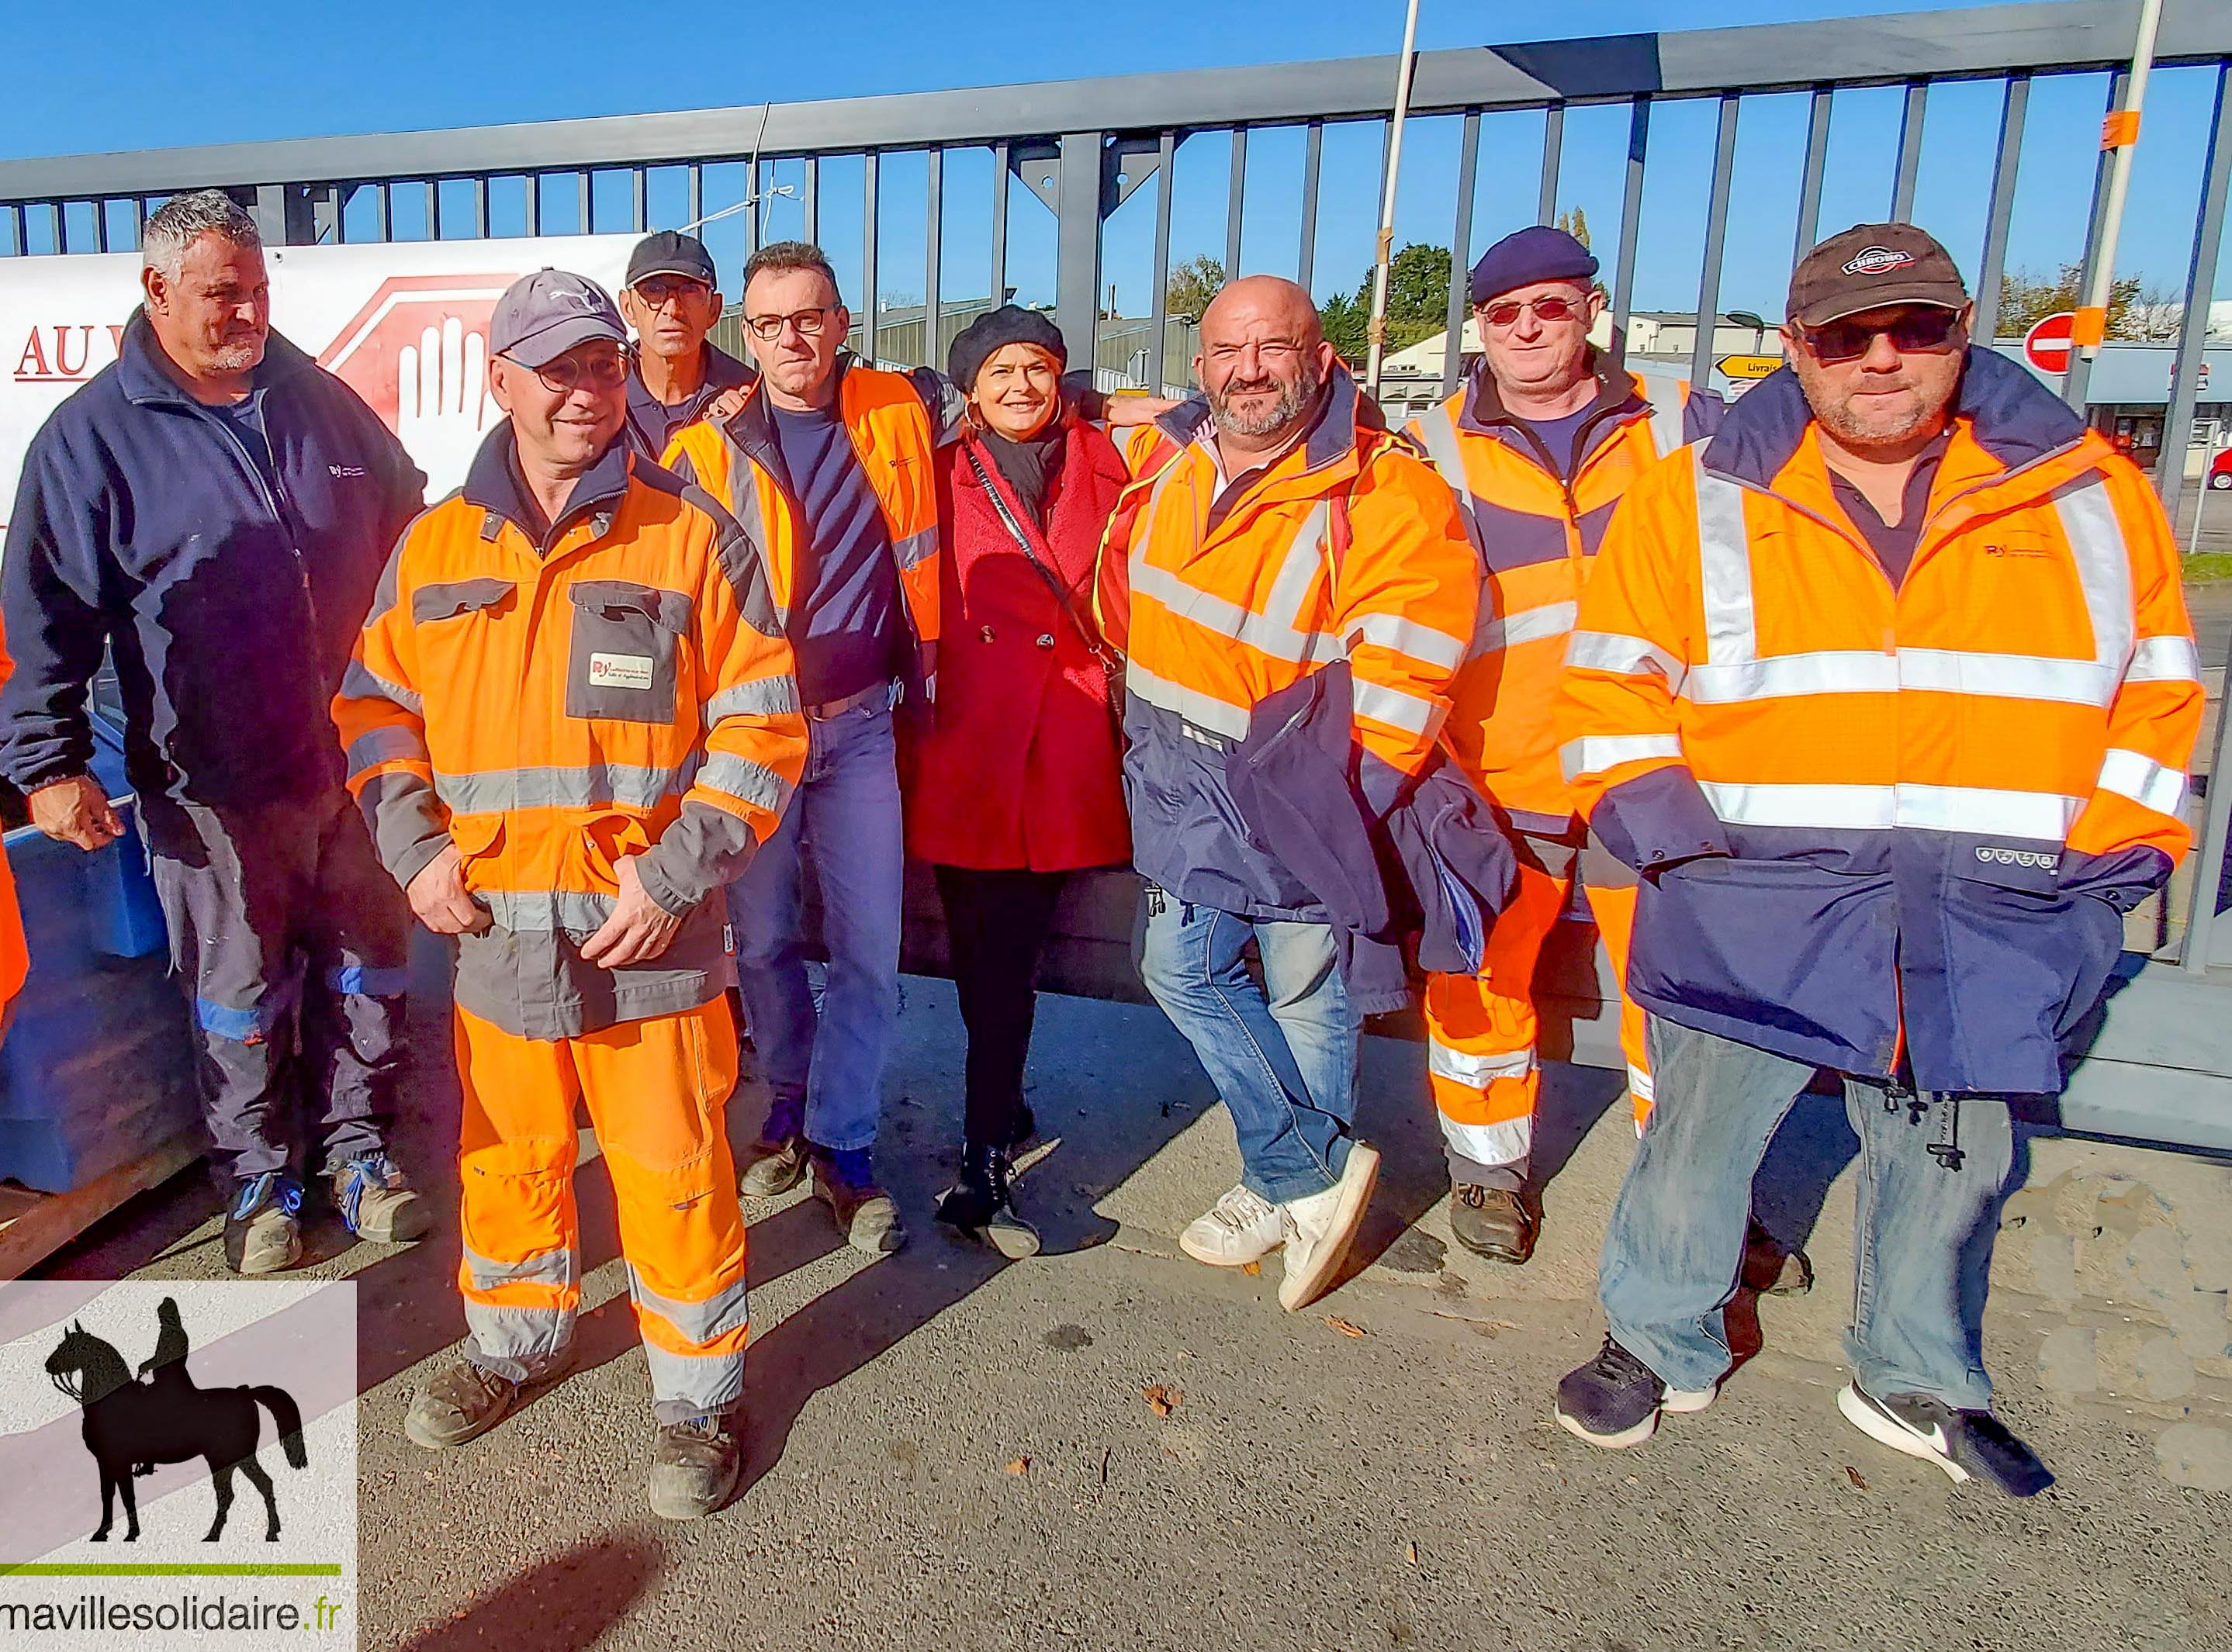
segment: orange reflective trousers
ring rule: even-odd
[[[459,1280],[477,1362],[517,1381],[538,1376],[569,1344],[578,1308],[582,1260],[574,1188],[577,1104],[585,1104],[616,1195],[620,1242],[660,1422],[727,1411],[741,1399],[748,1329],[745,1233],[724,1126],[725,1102],[737,1079],[738,1044],[725,999],[694,1009],[554,1040],[517,1037],[461,1008],[455,1012],[455,1040],[464,1099],[460,1154],[463,1251]]]
[[[1479,975],[1431,975],[1424,995],[1431,1086],[1451,1156],[1483,1169],[1509,1169],[1521,1180],[1527,1173],[1540,1088],[1534,977],[1542,948],[1568,904],[1568,880],[1522,862],[1509,904],[1495,921]],[[1589,887],[1584,889],[1619,989],[1619,1038],[1638,1131],[1650,1111],[1651,1092],[1641,1010],[1628,999],[1624,986],[1637,897],[1634,886]]]

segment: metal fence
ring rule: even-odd
[[[1172,262],[1172,196],[1181,154],[1224,159],[1223,267],[1237,271],[1251,204],[1249,142],[1301,140],[1299,231],[1285,273],[1313,282],[1328,139],[1384,139],[1393,59],[1356,59],[548,123],[0,162],[0,256],[131,248],[151,206],[183,188],[225,186],[251,204],[275,243],[396,238],[399,201],[417,208],[426,236],[486,236],[500,217],[522,232],[639,230],[705,217],[724,183],[741,200],[748,247],[762,240],[773,199],[794,202],[809,237],[836,214],[858,214],[861,307],[855,347],[879,360],[933,360],[925,316],[938,315],[942,342],[975,306],[942,290],[949,177],[989,190],[989,294],[1007,290],[1013,186],[1040,201],[1054,221],[1056,314],[1076,362],[1095,361],[1104,380],[1183,381],[1191,334],[1165,308]],[[1754,99],[1798,94],[1807,105],[1793,256],[1817,238],[1833,116],[1841,97],[1895,87],[1898,135],[1880,184],[1889,217],[1911,216],[1928,143],[1992,155],[1981,243],[1973,252],[1981,337],[1993,336],[2028,115],[2038,89],[2063,76],[2098,76],[2104,115],[2121,100],[2138,0],[2062,2],[1426,52],[1418,58],[1413,118],[1455,123],[1457,169],[1446,224],[1459,269],[1504,225],[1475,224],[1486,120],[1525,120],[1540,146],[1539,220],[1557,211],[1568,120],[1624,121],[1626,138],[1609,284],[1616,323],[1624,327],[1635,295],[1638,237],[1647,192],[1670,158],[1652,133],[1710,117],[1710,183],[1700,220],[1697,316],[1718,313],[1742,121]],[[2159,489],[2176,514],[2232,172],[2232,6],[2221,0],[2165,0],[2157,62],[2214,72],[2214,98],[2192,230]],[[2207,788],[2203,846],[2158,964],[2198,976],[2232,956],[2232,926],[2216,924],[2232,782]],[[1153,185],[1150,314],[1117,321],[1103,309],[1103,260],[1111,217]],[[925,215],[920,286],[910,314],[883,314],[882,185],[902,169]],[[1932,99],[1962,85],[1997,90],[1991,127],[1929,120]],[[2110,152],[2100,152],[2081,262],[2088,277],[2098,260]],[[1713,360],[1713,328],[1699,325],[1689,367],[1702,382]],[[823,190],[839,166],[860,180],[853,199]],[[1463,321],[1461,280],[1446,302],[1452,337]],[[2086,372],[2078,363],[2065,392],[2081,407]],[[2229,757],[2222,728],[2209,740],[2218,775]],[[1459,353],[1448,350],[1442,384],[1454,384]]]

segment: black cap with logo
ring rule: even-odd
[[[678,275],[702,282],[710,288],[717,285],[713,261],[704,243],[693,236],[677,231],[659,231],[646,236],[633,249],[623,285],[632,288],[644,280],[657,275]]]
[[[1798,327],[1818,327],[1841,318],[1880,307],[1901,304],[1922,304],[1957,311],[1970,301],[1963,279],[1950,256],[1934,237],[1910,224],[1858,224],[1815,245],[1799,263],[1791,280],[1787,312],[1789,321]]]

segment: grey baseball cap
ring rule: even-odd
[[[490,332],[490,350],[530,368],[540,368],[576,346],[590,340],[607,339],[625,347],[628,334],[612,298],[597,283],[578,275],[547,268],[521,278],[506,289],[495,306]]]

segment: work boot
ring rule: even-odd
[[[1646,1365],[1608,1334],[1593,1359],[1567,1374],[1560,1383],[1555,1414],[1560,1425],[1588,1443],[1607,1448],[1624,1448],[1642,1443],[1655,1432],[1661,1412],[1690,1413],[1704,1409],[1715,1399],[1717,1387],[1699,1390],[1671,1390]]]
[[[739,1193],[747,1197],[772,1197],[783,1195],[797,1186],[807,1172],[808,1149],[802,1135],[794,1135],[781,1141],[758,1140],[752,1145],[739,1181]]]
[[[1211,1208],[1181,1232],[1178,1241],[1184,1254],[1214,1267],[1242,1267],[1256,1261],[1285,1242],[1285,1228],[1280,1207],[1265,1200],[1244,1186],[1237,1184],[1224,1194]]]
[[[871,1255],[888,1254],[901,1249],[908,1240],[894,1200],[874,1182],[867,1150],[821,1152],[812,1152],[813,1194],[828,1207],[852,1249]]]
[[[1011,1260],[1037,1255],[1041,1246],[1038,1233],[1015,1212],[1012,1205],[1009,1159],[1006,1149],[966,1144],[959,1182],[940,1198],[935,1217],[977,1241],[989,1244]]]
[[[1801,1249],[1786,1247],[1755,1215],[1749,1221],[1741,1275],[1742,1282],[1748,1287],[1766,1295],[1793,1296],[1807,1294],[1814,1284],[1809,1259]]]
[[[1956,1484],[1975,1478],[2010,1497],[2028,1498],[2053,1485],[2054,1478],[2034,1453],[1988,1409],[1959,1409],[1932,1396],[1899,1392],[1878,1400],[1854,1382],[1841,1390],[1836,1398],[1839,1411],[1865,1434],[1897,1451],[1938,1465]]]
[[[547,1366],[527,1382],[514,1382],[468,1358],[457,1362],[434,1377],[413,1398],[404,1424],[406,1435],[414,1444],[433,1451],[451,1448],[485,1434],[532,1396],[562,1378],[573,1367],[575,1354],[570,1346],[552,1357]]]
[[[422,1238],[431,1228],[431,1212],[427,1203],[408,1184],[403,1174],[384,1151],[350,1159],[331,1175],[332,1204],[349,1230],[359,1238],[379,1243],[405,1243]]]
[[[742,1446],[730,1422],[722,1416],[708,1416],[661,1427],[655,1442],[648,1491],[649,1504],[655,1515],[669,1520],[686,1520],[703,1517],[720,1508],[734,1493],[742,1469]]]
[[[1380,1155],[1370,1146],[1352,1143],[1340,1180],[1325,1192],[1284,1202],[1281,1207],[1285,1230],[1285,1276],[1278,1292],[1281,1307],[1291,1312],[1304,1307],[1332,1288],[1357,1232],[1378,1177]]]
[[[1465,1249],[1483,1259],[1515,1266],[1525,1265],[1534,1252],[1539,1229],[1537,1208],[1531,1192],[1459,1182],[1452,1186],[1450,1221],[1453,1235]]]
[[[227,1264],[235,1273],[247,1277],[274,1273],[292,1267],[301,1257],[300,1218],[304,1197],[302,1183],[285,1171],[265,1172],[240,1182],[224,1228],[224,1248]]]

